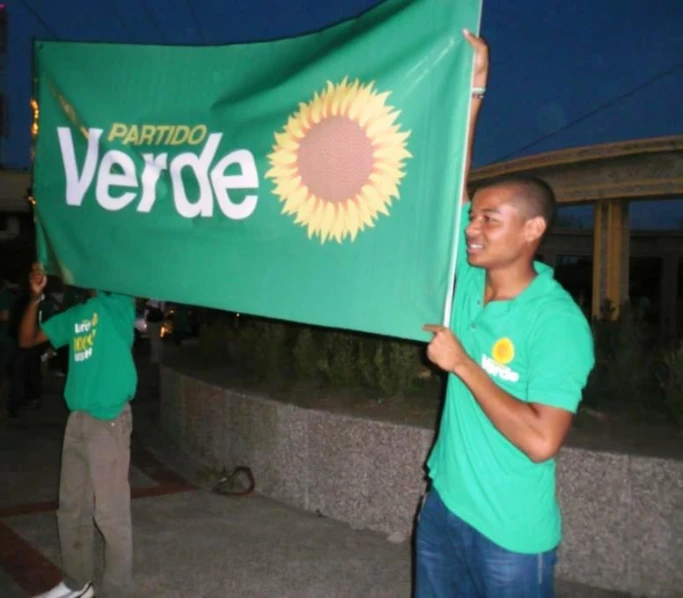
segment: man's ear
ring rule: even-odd
[[[544,218],[540,216],[536,216],[527,220],[524,225],[524,230],[525,240],[530,243],[539,241],[547,229],[547,224]]]

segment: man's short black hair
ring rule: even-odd
[[[540,216],[546,221],[546,233],[550,230],[556,217],[557,203],[555,195],[551,187],[543,180],[532,176],[516,175],[507,175],[492,180],[479,187],[476,191],[498,187],[515,187],[518,191],[510,200],[518,205],[527,219]]]

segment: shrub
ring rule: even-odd
[[[379,342],[375,353],[374,362],[376,370],[378,385],[384,397],[388,398],[393,397],[403,396],[413,389],[422,368],[422,363],[420,357],[422,353],[422,347],[417,343],[395,340],[384,340]]]
[[[229,347],[232,325],[231,318],[226,314],[224,315],[214,315],[210,318],[204,319],[200,329],[199,341],[200,351],[209,357],[226,355],[229,351]]]
[[[340,330],[333,330],[252,317],[239,317],[223,312],[213,312],[201,330],[200,343],[204,353],[229,359],[238,365],[247,377],[275,382],[289,381],[310,382],[319,378],[337,388],[354,388],[363,387],[374,390],[385,399],[404,395],[423,387],[425,392],[434,392],[433,386],[418,386],[421,379],[430,378],[430,369],[425,367],[424,345],[420,343]],[[655,332],[643,320],[643,311],[636,306],[625,305],[615,320],[613,307],[606,304],[601,317],[593,321],[596,357],[596,365],[589,379],[584,398],[587,405],[603,410],[636,413],[669,414],[683,427],[683,345],[661,358]]]
[[[282,322],[250,317],[241,317],[239,324],[235,332],[235,357],[243,371],[247,376],[272,382],[281,380],[285,377],[290,361],[288,357],[287,336],[286,324]]]
[[[320,368],[332,385],[336,387],[350,387],[359,386],[361,382],[358,367],[358,335],[343,331],[330,331],[325,334],[324,356],[320,363]]]
[[[678,348],[664,355],[658,375],[658,379],[663,395],[663,400],[669,414],[678,425],[683,428],[683,342],[681,342]]]
[[[654,371],[657,355],[655,340],[643,318],[642,310],[627,304],[622,307],[618,319],[612,319],[610,311],[604,312],[602,318],[594,320],[593,329],[595,344],[596,365],[589,379],[585,394],[586,404],[598,408],[603,408],[615,403],[637,409],[661,408],[661,401],[657,395],[657,387]]]
[[[293,351],[294,369],[296,379],[300,381],[310,381],[314,379],[319,369],[320,350],[319,341],[316,337],[312,328],[307,326],[299,327]]]
[[[358,341],[358,354],[357,361],[361,384],[370,389],[376,389],[380,388],[375,360],[376,353],[381,341],[379,337],[368,335],[360,335]]]

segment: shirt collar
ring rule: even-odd
[[[509,302],[512,304],[524,304],[545,294],[554,283],[554,269],[551,267],[541,262],[535,261],[534,264],[536,275],[529,285],[518,295]]]

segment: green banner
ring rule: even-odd
[[[359,17],[310,35],[270,42],[214,47],[192,47],[52,42],[36,42],[35,53],[39,112],[34,173],[39,259],[69,284],[301,322],[423,340],[422,324],[443,321],[452,291],[457,205],[462,186],[472,55],[461,29],[479,30],[480,0],[388,0]]]

